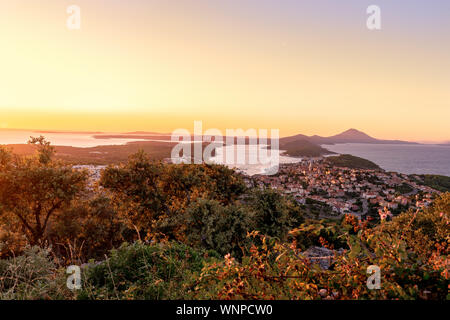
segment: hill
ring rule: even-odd
[[[141,142],[130,142],[124,145],[108,145],[84,148],[67,146],[55,146],[56,151],[55,158],[74,165],[106,165],[123,163],[127,161],[130,156],[142,150],[153,160],[158,161],[162,161],[165,159],[170,158],[174,143],[158,141],[145,141]],[[31,155],[37,152],[36,146],[27,144],[16,144],[12,145],[7,145],[15,154],[22,155]],[[194,155],[193,149],[195,144],[191,144],[191,154]],[[203,143],[201,148],[204,148],[209,144]]]
[[[325,161],[329,163],[334,166],[341,167],[345,167],[353,169],[361,169],[380,170],[381,168],[376,164],[366,159],[365,159],[347,154],[342,155],[327,157]]]
[[[324,155],[330,154],[334,154],[334,153],[320,146],[310,142],[306,140],[296,140],[284,144],[279,147],[285,151],[287,155],[295,157],[299,157],[303,156],[308,157],[318,157]]]
[[[173,144],[161,142],[143,142],[139,143],[132,143],[124,145],[113,145],[84,148],[65,146],[55,146],[56,150],[55,158],[65,161],[72,164],[101,165],[116,164],[127,161],[128,157],[140,150],[144,150],[153,160],[161,160],[170,156]],[[7,145],[7,147],[12,149],[14,153],[21,155],[31,155],[37,152],[35,146],[26,144]]]
[[[438,190],[444,192],[450,192],[450,177],[446,176],[438,175],[425,174],[423,175],[414,175],[410,177],[418,182],[417,183],[428,186],[436,190]]]

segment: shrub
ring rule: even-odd
[[[188,227],[186,231],[187,241],[189,244],[207,249],[215,250],[223,256],[229,253],[236,257],[242,257],[242,248],[247,244],[247,233],[253,230],[255,225],[254,220],[254,213],[250,211],[245,207],[241,205],[236,205],[222,206],[218,201],[200,199],[187,209],[187,216],[186,223]]]
[[[53,252],[59,257],[64,260],[65,264],[80,264],[91,259],[100,259],[113,248],[118,246],[125,241],[130,239],[136,232],[127,229],[124,223],[120,220],[109,199],[103,196],[99,196],[88,200],[79,202],[64,210],[53,223],[49,228],[48,236],[53,247]]]
[[[0,260],[0,300],[7,299],[57,299],[70,298],[71,294],[66,287],[65,278],[63,270],[59,270],[49,255],[50,250],[37,247],[28,247],[21,256]]]
[[[285,240],[289,231],[292,227],[301,223],[304,221],[303,212],[297,203],[293,200],[284,196],[275,190],[271,189],[265,189],[263,190],[255,190],[250,199],[250,206],[254,213],[256,225],[256,229],[265,235]]]
[[[205,199],[216,200],[225,205],[231,203],[244,193],[246,188],[242,178],[236,175],[234,171],[224,166],[212,165],[165,164],[152,162],[145,153],[141,152],[132,156],[127,164],[117,167],[109,167],[103,171],[100,183],[112,196],[113,203],[118,208],[118,212],[125,220],[131,229],[137,229],[144,238],[148,233],[157,234],[163,234],[171,239],[183,237],[184,226],[171,223],[179,216],[183,214],[190,204],[201,198]]]
[[[449,239],[450,235],[449,214],[450,192],[440,198],[432,207],[417,213],[404,213],[389,222],[383,222],[375,228],[367,228],[366,224],[347,217],[342,227],[349,230],[344,234],[347,248],[340,256],[336,254],[330,268],[326,270],[321,269],[302,254],[296,243],[285,243],[253,232],[252,237],[261,239],[261,245],[253,245],[239,263],[230,256],[226,257],[224,261],[210,263],[204,269],[196,281],[196,286],[192,293],[195,298],[218,299],[396,299],[449,299],[448,286],[450,277],[448,271]],[[381,271],[381,288],[377,290],[367,289],[367,268],[371,265],[379,266]]]

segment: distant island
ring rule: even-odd
[[[318,157],[323,155],[336,154],[318,145],[313,143],[306,140],[300,139],[302,140],[296,140],[289,142],[280,145],[280,149],[284,150],[287,155],[294,157]]]
[[[370,136],[365,133],[355,129],[350,129],[346,131],[336,135],[328,137],[323,137],[316,135],[311,136],[307,136],[302,134],[286,137],[280,139],[280,145],[288,143],[294,141],[299,140],[303,140],[320,145],[327,144],[331,145],[341,143],[362,143],[385,144],[419,144],[415,142],[404,141],[400,140],[383,140],[374,138]]]
[[[350,129],[334,136],[326,137],[322,137],[317,135],[307,136],[302,134],[286,137],[280,139],[280,149],[285,150],[285,154],[290,156],[297,157],[301,156],[306,157],[317,157],[332,154],[336,154],[320,145],[328,145],[350,143],[381,144],[418,144],[420,143],[397,140],[382,140],[374,138],[361,131],[354,129]]]

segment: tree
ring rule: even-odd
[[[37,145],[38,147],[38,154],[39,162],[44,165],[49,163],[51,161],[52,157],[56,152],[55,147],[51,146],[50,142],[46,140],[44,136],[41,135],[40,137],[33,137],[31,136],[29,142],[28,140],[28,144]]]
[[[177,238],[183,237],[185,226],[177,222],[178,216],[183,214],[188,206],[199,198],[216,200],[220,203],[226,205],[239,197],[245,190],[245,185],[240,177],[231,170],[223,166],[209,165],[166,164],[151,161],[144,152],[139,152],[130,158],[126,164],[116,167],[109,167],[105,169],[100,180],[100,185],[110,192],[113,201],[118,211],[126,220],[130,227],[137,229],[140,235],[162,233],[168,237]]]
[[[41,136],[36,139],[32,138],[31,143],[39,143],[38,157],[26,158],[14,156],[8,151],[4,149],[0,152],[0,223],[13,230],[20,230],[25,236],[30,245],[40,244],[46,237],[46,231],[53,218],[66,206],[73,200],[80,196],[87,184],[87,173],[83,171],[77,171],[59,162],[52,162],[53,147]]]
[[[187,241],[190,245],[199,246],[209,250],[210,249],[214,250],[220,254],[225,255],[229,253],[236,257],[242,257],[242,252],[241,248],[248,243],[247,234],[254,230],[255,225],[254,220],[254,213],[250,211],[248,207],[237,204],[222,206],[218,201],[200,199],[187,208],[185,225],[187,225],[186,233]]]
[[[66,263],[74,264],[78,264],[93,258],[97,259],[101,258],[112,249],[127,241],[132,239],[134,231],[127,228],[118,216],[111,204],[110,199],[102,195],[77,202],[69,207],[64,208],[49,228],[48,233],[48,238],[53,245],[53,251],[57,256],[66,258]]]
[[[252,195],[249,205],[255,213],[256,229],[266,235],[283,239],[286,237],[291,228],[303,222],[303,215],[304,213],[294,200],[285,197],[275,190],[267,188],[262,190],[255,190]]]

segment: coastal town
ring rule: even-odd
[[[338,217],[344,214],[351,214],[363,219],[370,217],[378,218],[383,220],[410,209],[418,209],[430,205],[435,197],[440,192],[427,186],[420,184],[420,178],[399,173],[380,170],[354,169],[333,166],[327,163],[324,158],[304,160],[298,163],[282,164],[277,174],[272,176],[264,175],[245,176],[245,181],[249,187],[270,187],[286,194],[293,196],[299,204],[311,208],[321,208],[312,212],[321,218]]]
[[[264,188],[269,187],[291,196],[315,218],[338,218],[345,214],[354,215],[360,219],[374,218],[384,220],[410,209],[416,210],[430,205],[435,197],[441,192],[420,183],[420,177],[393,172],[387,172],[383,170],[355,169],[334,166],[327,163],[326,158],[306,158],[300,162],[294,163],[281,164],[278,173],[274,175],[247,175],[241,172],[242,176],[248,187]],[[106,166],[78,165],[75,169],[87,169],[90,174],[91,185],[100,178],[101,172]]]

